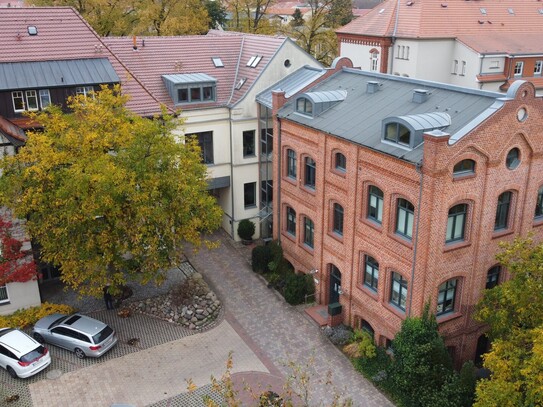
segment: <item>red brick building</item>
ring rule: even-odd
[[[274,92],[275,123],[274,134],[274,237],[281,239],[285,255],[297,272],[314,273],[318,304],[341,304],[341,319],[345,324],[373,331],[377,344],[385,346],[394,337],[405,317],[420,315],[426,302],[430,302],[447,345],[457,361],[471,359],[486,349],[485,327],[473,321],[472,314],[483,291],[507,279],[507,272],[495,260],[500,242],[533,232],[538,239],[543,238],[543,100],[536,96],[532,83],[520,81],[513,84],[506,95],[393,76],[344,68],[323,81],[286,101],[281,91]]]

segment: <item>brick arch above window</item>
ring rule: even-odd
[[[347,158],[343,151],[338,149],[333,149],[332,152],[331,161],[332,167],[332,171],[341,175],[344,177],[347,170]]]
[[[371,54],[379,54],[380,52],[377,48],[373,48],[368,52]]]
[[[464,280],[462,276],[456,276],[440,282],[437,286],[436,314],[438,317],[444,315],[457,313],[460,309],[461,291]]]
[[[446,210],[445,234],[445,249],[448,250],[455,248],[463,247],[471,243],[471,232],[475,207],[475,199],[469,199],[464,199],[451,201]],[[465,206],[463,214],[462,215],[461,206]],[[462,233],[458,233],[460,232],[459,228],[462,228]]]

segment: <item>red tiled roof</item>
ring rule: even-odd
[[[277,51],[287,39],[282,37],[211,31],[207,36],[140,37],[137,38],[138,49],[134,51],[132,37],[109,37],[103,38],[104,43],[130,70],[159,101],[173,108],[173,102],[162,80],[162,75],[174,74],[204,73],[217,79],[216,101],[212,103],[188,104],[183,106],[184,111],[199,108],[231,105],[241,100]],[[248,60],[257,54],[263,57],[256,68],[246,67]],[[219,57],[225,67],[215,67],[211,57]],[[235,86],[242,77],[247,79],[240,90],[236,90]]]
[[[516,55],[543,54],[543,32],[535,34],[527,33],[494,33],[488,36],[478,35],[461,35],[456,39],[480,54],[505,54]]]
[[[337,30],[337,34],[354,34],[370,36],[408,38],[454,38],[462,34],[479,34],[503,32],[508,33],[541,33],[543,29],[543,15],[539,10],[543,9],[543,3],[533,0],[517,0],[513,1],[493,0],[467,1],[463,0],[412,0],[408,1],[386,0],[374,8],[367,14],[354,20],[345,26]],[[396,14],[399,4],[399,12],[396,27]],[[486,14],[481,13],[481,9],[485,10]],[[512,10],[513,14],[509,13],[508,9]]]
[[[372,10],[370,9],[352,9],[352,12],[355,17],[359,17],[363,16],[367,14]]]
[[[266,11],[266,14],[287,15],[292,15],[296,9],[300,9],[300,13],[304,14],[307,12],[311,11],[311,8],[303,5],[303,3],[297,2],[281,2],[269,7]]]
[[[7,135],[11,137],[22,142],[26,142],[26,136],[24,132],[21,127],[15,124],[11,121],[4,118],[4,117],[0,116],[0,131]]]
[[[105,47],[100,38],[86,22],[73,8],[63,7],[34,7],[30,8],[10,8],[0,9],[0,62],[13,62],[59,60],[107,57],[117,73],[123,86],[123,92],[132,97],[126,106],[135,113],[143,115],[150,115],[160,112],[160,104],[131,74],[115,56]],[[27,26],[36,26],[38,35],[29,35]]]

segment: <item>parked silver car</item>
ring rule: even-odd
[[[35,339],[40,342],[45,342],[73,351],[78,358],[93,357],[99,357],[111,349],[117,342],[117,337],[114,330],[106,324],[90,317],[79,314],[68,315],[58,314],[52,314],[41,319],[36,323],[32,331]]]
[[[26,378],[35,374],[49,366],[51,362],[50,355],[47,348],[42,345],[23,332],[12,328],[2,328],[0,331],[0,367],[4,368],[14,378]]]

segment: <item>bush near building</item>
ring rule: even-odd
[[[55,313],[68,314],[75,312],[74,308],[70,306],[61,304],[54,304],[45,302],[40,306],[23,309],[21,309],[9,315],[0,316],[0,327],[8,327],[24,329],[33,325],[40,319],[44,317]]]

